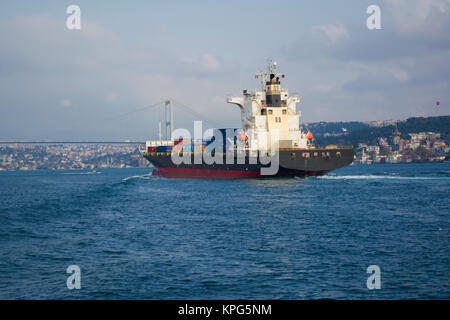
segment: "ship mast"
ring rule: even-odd
[[[271,75],[273,75],[273,78],[280,78],[278,77],[284,78],[284,74],[280,74],[277,72],[278,67],[277,62],[269,58],[267,61],[267,70],[265,73],[263,70],[259,70],[261,71],[255,75],[256,78],[260,78],[261,80],[261,90],[264,91],[266,90],[266,85],[267,81],[271,79]]]

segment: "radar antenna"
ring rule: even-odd
[[[255,78],[260,78],[261,80],[261,88],[264,92],[265,89],[266,83],[270,77],[273,74],[275,78],[278,77],[284,78],[284,74],[280,75],[278,72],[278,65],[276,61],[274,61],[270,58],[268,59],[267,60],[267,71],[265,72],[261,69],[255,76]]]

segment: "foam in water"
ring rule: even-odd
[[[406,176],[390,175],[348,175],[342,176],[332,175],[334,176],[328,175],[323,175],[325,176],[320,176],[315,178],[324,179],[356,179],[356,180],[360,179],[364,180],[371,179],[382,179],[403,180],[437,180],[448,179],[450,178],[444,177],[410,177]]]
[[[101,172],[65,172],[61,174],[68,175],[86,175],[97,174],[101,174]]]
[[[156,178],[151,174],[147,174],[143,175],[136,175],[127,177],[122,179],[122,181],[125,181],[137,179],[143,179],[147,180],[152,178]]]

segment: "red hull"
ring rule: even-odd
[[[292,171],[280,171],[275,175],[261,175],[259,171],[245,171],[231,170],[209,169],[174,168],[157,168],[153,170],[153,175],[165,177],[170,178],[187,178],[210,179],[232,179],[255,178],[287,177],[288,176],[318,176],[322,175],[326,173],[326,171],[310,171],[306,172]]]
[[[260,172],[250,171],[221,170],[217,169],[199,169],[177,168],[157,168],[153,170],[153,175],[161,176],[169,178],[188,178],[211,179],[234,179],[251,178],[260,177]]]

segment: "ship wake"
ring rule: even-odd
[[[153,173],[148,173],[150,174],[139,175],[135,175],[123,178],[122,181],[122,182],[135,180],[138,179],[142,179],[146,180],[153,179],[156,177],[151,174]]]
[[[325,179],[348,180],[387,180],[385,179],[394,180],[446,180],[450,179],[450,177],[428,177],[414,176],[416,177],[409,176],[387,175],[345,175],[341,176],[335,175],[325,175],[323,176],[313,177],[316,179]]]

